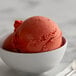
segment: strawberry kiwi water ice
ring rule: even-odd
[[[24,21],[15,21],[14,25],[15,29],[13,33],[6,39],[3,45],[3,48],[7,50],[12,51],[24,53],[34,53],[41,52],[50,51],[58,48],[61,47],[62,43],[62,33],[61,31],[55,22],[50,19],[47,18],[42,16],[35,16],[30,18],[29,18]]]

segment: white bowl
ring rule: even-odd
[[[63,36],[64,43],[65,41],[64,45],[59,48],[58,49],[46,52],[38,53],[17,53],[8,51],[4,49],[2,49],[2,45],[4,40],[6,39],[4,38],[8,38],[7,37],[10,33],[5,34],[7,35],[1,36],[0,41],[0,56],[5,63],[9,66],[16,70],[19,70],[24,72],[37,73],[42,73],[49,70],[53,68],[58,64],[59,64],[63,57],[67,46],[67,41]]]

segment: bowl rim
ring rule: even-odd
[[[26,55],[30,54],[28,55],[37,54],[42,54],[49,53],[57,51],[57,50],[62,48],[66,46],[68,42],[66,38],[63,36],[62,35],[62,40],[64,40],[63,46],[62,44],[61,47],[55,49],[50,51],[39,52],[35,53],[22,53],[9,51],[5,49],[1,48],[3,47],[1,45],[0,48],[1,50],[6,52],[8,53],[17,54],[21,54],[19,55],[23,54],[21,55],[25,54],[24,55],[28,54]],[[6,35],[8,35],[8,37],[11,33],[9,33],[9,35],[8,34],[7,32],[6,34],[2,35],[0,39],[0,42],[2,38]]]

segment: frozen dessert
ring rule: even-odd
[[[20,25],[21,25],[23,21],[19,20],[16,20],[14,23],[14,28],[15,28],[13,33],[10,34],[5,40],[3,46],[4,49],[15,52],[19,52],[18,51],[15,46],[13,36],[14,38],[14,33],[19,26]]]
[[[7,50],[16,51],[15,44],[14,46],[13,39],[13,33],[9,35],[4,42],[3,47],[4,48]]]
[[[61,47],[62,43],[62,33],[58,26],[55,22],[50,19],[46,18],[48,17],[38,16],[34,16],[29,18],[24,21],[20,21],[19,19],[19,21],[15,21],[14,25],[15,29],[13,33],[6,39],[3,45],[3,48],[7,50],[16,52],[25,53],[35,53],[49,51],[56,49],[60,47]]]

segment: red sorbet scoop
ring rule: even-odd
[[[41,52],[50,51],[56,49],[60,47],[62,43],[62,33],[61,31],[55,22],[50,19],[47,18],[42,16],[36,16],[29,18],[23,22],[24,21],[20,21],[14,22],[18,24],[17,27],[14,23],[15,28],[14,37],[13,35],[13,40],[15,47],[15,49],[22,53],[34,53]],[[9,47],[4,46],[6,47],[3,46],[3,48],[7,49],[7,48]],[[11,50],[11,48],[10,48],[7,50]],[[10,44],[12,44],[11,42]]]

